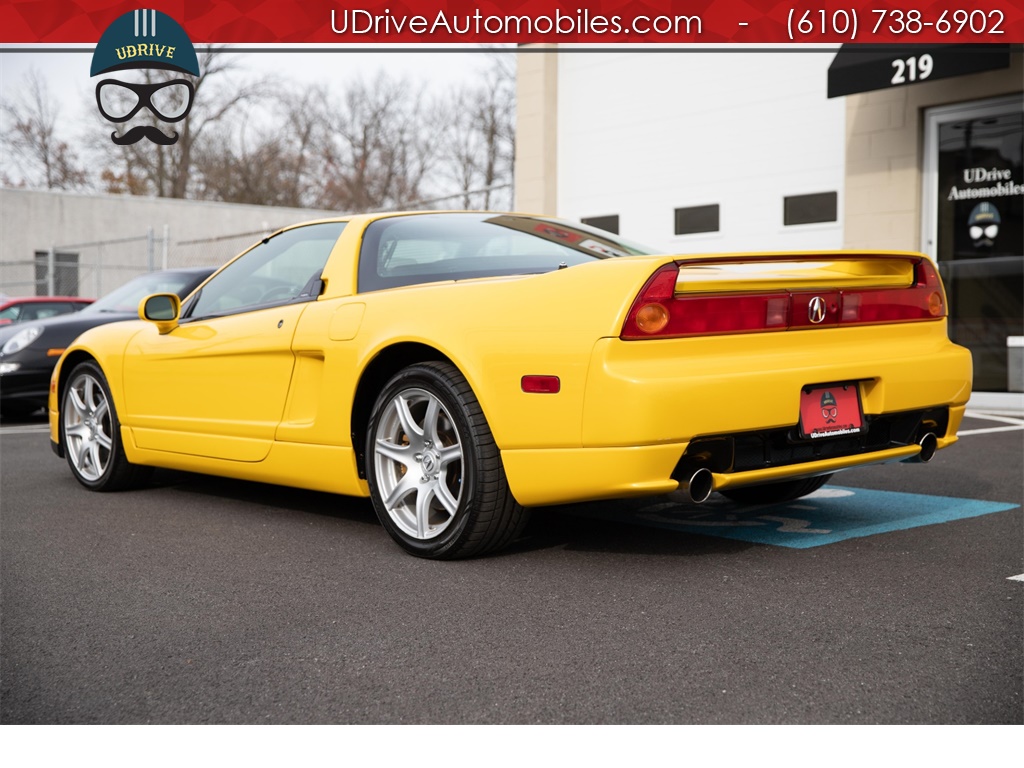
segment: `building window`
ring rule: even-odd
[[[55,252],[53,262],[52,295],[79,296],[79,253]],[[36,295],[41,296],[51,295],[49,290],[51,283],[49,273],[50,260],[48,251],[34,251]]]
[[[581,219],[581,223],[607,231],[614,234],[619,234],[619,215],[611,215],[592,217],[586,217]]]
[[[713,232],[718,232],[720,228],[720,204],[713,204],[675,209],[675,235],[682,235]]]
[[[788,226],[837,221],[837,206],[838,194],[834,192],[830,192],[784,197],[784,225]]]

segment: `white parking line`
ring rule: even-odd
[[[0,436],[15,434],[30,434],[49,433],[49,427],[45,425],[28,425],[30,426],[10,427],[5,427],[0,430]]]
[[[1024,430],[1024,419],[1002,415],[976,411],[972,410],[965,411],[965,418],[972,418],[984,420],[1000,422],[1011,426],[994,427],[977,429],[963,430],[958,431],[958,436],[964,436],[993,433]]]
[[[1024,430],[1024,424],[1013,426],[995,427],[982,429],[970,430],[959,430],[957,433],[958,436],[963,436],[983,434],[1013,431],[1020,431]]]
[[[970,418],[976,418],[986,420],[997,421],[1010,424],[1020,425],[1024,425],[1024,419],[1017,417],[1010,417],[1006,415],[1000,415],[970,410],[965,411],[965,417]]]
[[[1008,577],[1008,580],[1015,580],[1024,582],[1024,574],[1021,574],[1016,576]]]

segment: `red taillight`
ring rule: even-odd
[[[789,294],[784,293],[763,295],[738,294],[721,296],[676,296],[675,288],[679,267],[673,263],[664,266],[649,279],[632,306],[622,333],[622,338],[629,339],[707,335],[768,330],[786,327]]]
[[[789,297],[784,294],[750,295],[691,297],[681,298],[674,303],[669,324],[675,331],[673,335],[707,335],[782,329],[786,327],[786,305]]]
[[[632,305],[620,336],[625,340],[787,330],[927,320],[946,317],[946,308],[940,280],[931,262],[922,259],[915,266],[915,283],[909,287],[860,290],[826,290],[756,294],[676,295],[675,288],[679,267],[674,263],[663,266],[649,279]]]
[[[885,289],[844,292],[841,323],[846,324],[872,324],[937,319],[946,316],[945,302],[940,281],[934,267],[930,261],[923,260],[916,265],[914,285],[907,288],[895,289]]]

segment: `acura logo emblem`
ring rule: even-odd
[[[815,324],[819,324],[825,319],[826,311],[826,304],[823,298],[816,296],[809,301],[808,310],[808,317],[811,323]]]

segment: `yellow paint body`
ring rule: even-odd
[[[679,486],[671,476],[686,446],[696,437],[793,426],[799,419],[799,392],[807,384],[858,381],[865,415],[950,406],[949,428],[938,440],[939,449],[952,444],[971,390],[971,354],[948,340],[945,320],[673,339],[621,340],[619,335],[632,302],[655,270],[678,256],[636,256],[604,260],[537,275],[436,283],[358,294],[357,259],[363,231],[377,216],[350,217],[323,272],[326,288],[317,300],[183,323],[167,333],[143,320],[101,326],[85,333],[69,347],[56,368],[50,399],[51,439],[59,439],[59,384],[80,359],[95,358],[107,377],[121,425],[124,449],[131,462],[360,496],[369,494],[356,460],[364,445],[353,445],[353,427],[368,414],[353,410],[357,389],[368,368],[396,345],[414,345],[454,364],[473,388],[501,453],[510,488],[520,504],[536,505],[671,492]],[[911,280],[905,260],[850,260],[842,254],[824,254],[812,263],[796,262],[750,267],[751,254],[731,254],[681,268],[676,290],[705,292],[905,285]],[[869,454],[714,477],[716,489],[815,475],[856,466],[911,458],[919,449],[912,445]],[[559,376],[558,394],[526,394],[520,386],[524,375]]]

